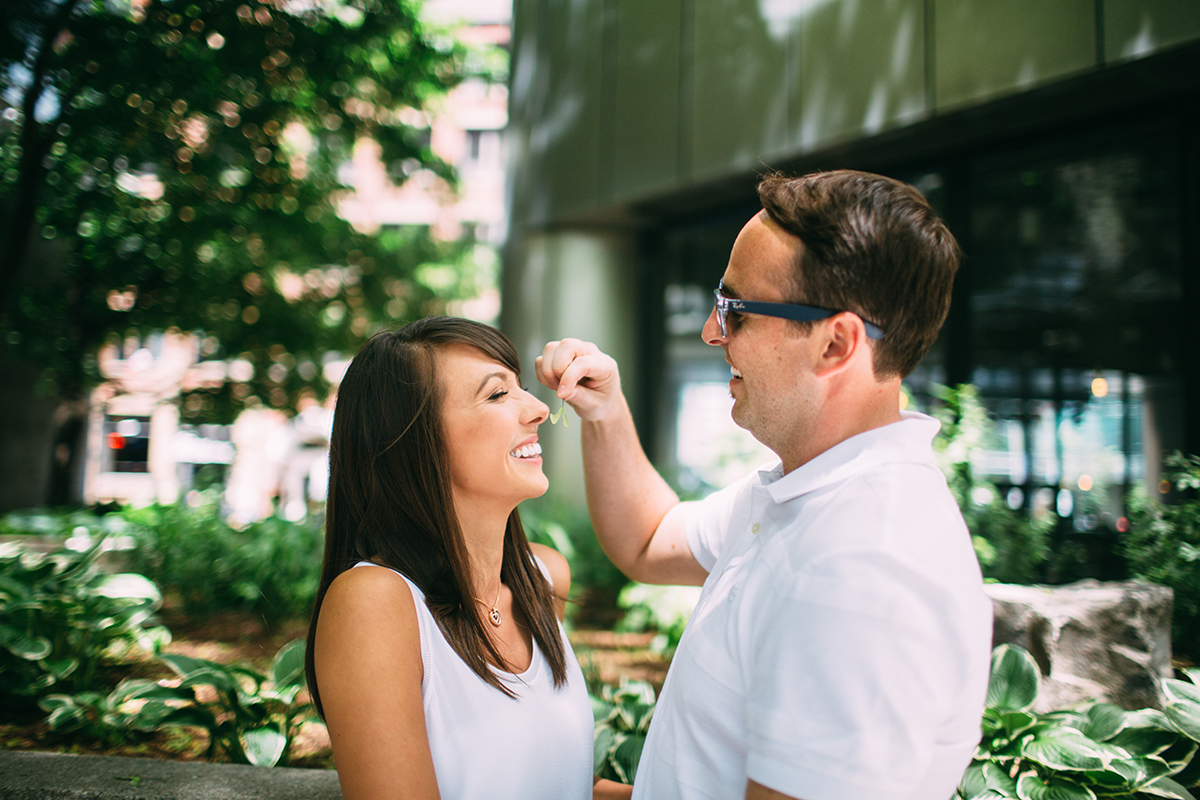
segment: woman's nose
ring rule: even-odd
[[[527,392],[527,394],[531,401],[527,413],[527,424],[540,424],[548,419],[549,413],[549,409],[547,405],[532,394]]]

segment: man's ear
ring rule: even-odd
[[[853,362],[860,349],[868,347],[866,332],[861,319],[852,312],[847,311],[836,314],[823,322],[818,330],[823,339],[824,348],[816,370],[818,375],[832,375],[843,370]]]

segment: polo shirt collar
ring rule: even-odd
[[[805,494],[838,482],[869,469],[886,464],[903,462],[933,464],[932,440],[940,428],[940,421],[918,412],[902,411],[900,421],[861,433],[843,441],[786,475],[782,475],[782,463],[759,473],[760,481],[776,503],[783,503]]]

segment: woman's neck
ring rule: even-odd
[[[469,557],[472,585],[479,600],[492,603],[498,588],[503,560],[504,541],[510,509],[506,512],[500,509],[488,510],[475,507],[459,511],[458,518]]]

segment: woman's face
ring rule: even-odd
[[[453,495],[460,514],[478,504],[497,506],[505,515],[522,500],[543,495],[549,484],[543,472],[537,430],[548,414],[547,406],[522,388],[513,372],[478,349],[465,345],[453,344],[441,348],[436,352],[438,378],[442,392],[442,421]]]

